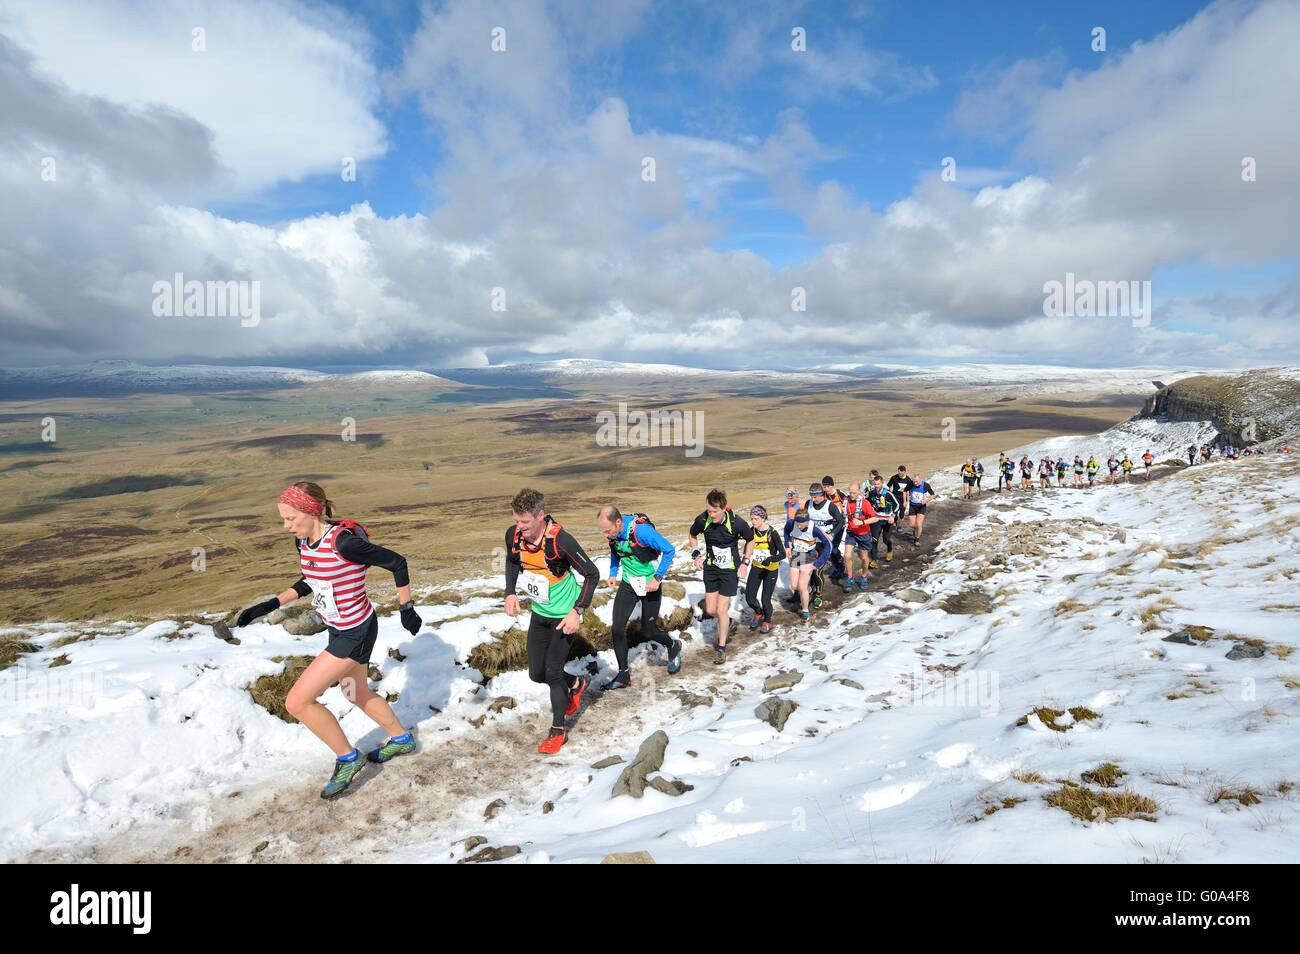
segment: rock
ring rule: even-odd
[[[831,681],[832,681],[850,688],[861,691],[865,690],[863,686],[855,681],[844,677],[833,677]]]
[[[820,662],[826,658],[825,652],[818,650],[813,653],[811,658],[813,662]]]
[[[472,863],[487,863],[499,861],[519,854],[521,850],[518,846],[509,845],[496,848],[486,848],[474,855],[458,860],[457,864]]]
[[[711,696],[693,693],[685,690],[673,690],[672,693],[678,700],[684,708],[691,708],[699,706],[708,707],[712,705],[714,700]]]
[[[492,820],[501,810],[506,807],[506,802],[502,799],[496,799],[485,808],[484,815],[485,820]]]
[[[514,710],[517,706],[517,702],[513,697],[505,696],[500,696],[493,699],[487,707],[491,713],[499,714],[506,710]]]
[[[241,645],[241,640],[234,636],[226,622],[218,621],[212,624],[213,635],[217,638],[227,642],[233,645]]]
[[[751,762],[752,758],[748,756],[743,756],[733,759],[730,763],[731,767],[736,767],[744,762]]]
[[[924,591],[914,587],[907,587],[893,594],[898,598],[910,603],[922,603],[929,600],[929,595]]]
[[[754,711],[757,718],[770,724],[778,731],[782,731],[789,717],[799,707],[798,703],[786,698],[768,697]]]
[[[1126,543],[1126,532],[1124,528],[1120,527],[1113,528],[1113,530],[1111,535],[1112,539],[1122,543]]]
[[[311,608],[296,617],[287,619],[282,624],[285,630],[292,635],[305,636],[315,635],[325,631],[326,625],[317,612]]]
[[[646,780],[649,785],[664,794],[676,797],[694,789],[692,786],[678,779],[669,780],[661,776],[655,776]]]
[[[1266,651],[1264,647],[1239,640],[1225,656],[1225,658],[1233,660],[1252,658],[1258,658],[1264,656]]]
[[[1184,631],[1179,632],[1165,637],[1161,641],[1188,645],[1195,645],[1190,633]]]
[[[261,841],[254,847],[253,852],[254,854],[258,854],[265,850],[269,845],[269,841]]]
[[[393,647],[388,650],[388,657],[397,661],[405,661],[407,657],[395,647]]]
[[[598,770],[606,768],[624,762],[624,758],[614,755],[602,759],[592,764],[591,768]]]
[[[461,843],[467,853],[482,845],[487,843],[486,837],[479,835],[474,835],[463,839]]]
[[[629,795],[635,798],[642,797],[647,781],[647,777],[661,768],[668,743],[668,736],[661,729],[646,738],[642,743],[635,757],[622,772],[616,781],[611,792],[611,798],[621,795]]]
[[[782,671],[776,675],[768,677],[763,683],[763,691],[769,693],[779,689],[790,688],[802,681],[804,674],[798,671]]]
[[[686,750],[686,754],[691,757],[698,757],[698,753],[693,750]]]
[[[848,630],[847,634],[849,638],[854,639],[878,633],[881,631],[881,627],[874,623],[857,624]]]
[[[638,851],[634,852],[618,852],[609,854],[599,863],[604,864],[656,864],[653,858],[648,851]]]
[[[486,716],[481,715],[477,717],[466,719],[474,728],[481,728],[485,722]]]

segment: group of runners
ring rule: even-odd
[[[1020,489],[1029,490],[1033,488],[1036,475],[1039,489],[1052,487],[1053,477],[1057,487],[1091,487],[1096,485],[1103,466],[1094,454],[1085,459],[1080,455],[1075,455],[1070,463],[1063,457],[1052,460],[1050,456],[1043,456],[1036,462],[1026,454],[1017,462],[1001,451],[996,465],[998,480],[997,492],[1004,493],[1015,489],[1018,472]],[[985,470],[983,463],[978,458],[967,458],[960,469],[965,499],[982,493],[982,481]],[[1105,465],[1110,483],[1129,482],[1136,467],[1127,450],[1108,455]],[[1149,480],[1155,459],[1149,448],[1140,457],[1144,478]]]
[[[328,800],[342,794],[368,763],[381,763],[415,750],[415,741],[383,697],[370,689],[367,669],[378,633],[378,616],[366,590],[366,572],[371,566],[390,571],[396,584],[401,625],[414,636],[425,625],[414,607],[407,560],[400,554],[371,542],[363,525],[339,517],[320,485],[302,480],[284,490],[277,501],[282,526],[294,539],[301,576],[292,586],[239,612],[234,625],[241,628],[306,595],[327,628],[327,645],[296,679],[285,700],[285,709],[335,752],[335,767],[320,795]],[[774,595],[782,562],[788,563],[790,588],[798,595],[802,622],[821,601],[822,568],[847,592],[866,590],[883,542],[885,561],[894,559],[894,531],[906,520],[913,544],[921,542],[927,505],[938,496],[926,480],[902,466],[887,479],[876,470],[841,493],[830,476],[810,485],[804,498],[792,484],[786,492],[784,520],[774,521],[763,504],[750,506],[747,519],[732,509],[723,490],[713,489],[687,531],[692,560],[705,585],[704,614],[716,622],[715,664],[726,663],[732,604],[743,580],[750,630],[771,631]],[[505,532],[505,612],[513,617],[530,610],[526,641],[529,678],[549,687],[551,726],[537,751],[553,755],[568,741],[568,720],[579,712],[591,677],[566,671],[573,639],[602,582],[600,570],[573,536],[546,509],[543,493],[526,487],[511,502],[513,521]],[[678,553],[646,513],[624,513],[613,503],[601,507],[594,521],[609,547],[609,571],[602,584],[614,588],[611,638],[618,672],[601,687],[610,692],[631,686],[627,625],[640,605],[642,641],[660,647],[671,675],[683,665],[683,643],[658,625],[664,581]],[[384,743],[362,756],[318,697],[337,683],[348,700],[388,733]]]

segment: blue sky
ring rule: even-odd
[[[0,236],[11,258],[0,260],[0,332],[22,362],[114,357],[256,363],[473,365],[550,357],[625,357],[702,364],[718,361],[720,341],[744,340],[747,363],[780,363],[790,331],[906,330],[884,361],[1178,362],[1220,367],[1300,355],[1297,231],[1286,224],[1300,213],[1300,133],[1277,117],[1300,113],[1300,76],[1285,41],[1300,25],[1296,4],[1282,0],[1205,3],[652,3],[645,0],[439,0],[434,3],[108,0],[89,9],[61,0],[35,6],[0,0],[1,51],[22,78],[0,167],[16,188],[44,156],[63,157],[67,185],[25,195],[13,221],[35,222],[66,270],[55,276],[27,235]],[[259,280],[269,318],[256,334],[232,335],[215,324],[150,324],[139,289],[183,269]],[[1123,349],[1095,329],[1043,316],[1041,286],[1068,271],[1102,280],[1152,280],[1160,309],[1150,330],[1127,330]],[[659,183],[647,189],[635,175],[643,154],[660,162]],[[509,316],[481,312],[494,287],[511,292]],[[49,336],[43,330],[91,313],[84,333]],[[492,25],[508,29],[509,56],[487,52]],[[1237,166],[1245,155],[1259,158],[1260,179],[1244,187]],[[211,38],[201,58],[184,47],[194,23]],[[807,288],[811,310],[791,314],[791,288]],[[337,175],[342,156],[358,157],[355,183]],[[957,181],[940,182],[940,162],[955,157]],[[807,52],[791,50],[791,28],[804,28]],[[1093,28],[1106,29],[1106,51],[1093,51]],[[829,345],[807,363],[845,358]]]

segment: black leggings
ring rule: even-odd
[[[887,552],[893,552],[892,534],[893,525],[887,521],[882,520],[872,525],[873,529],[871,551],[871,560],[877,559],[879,541],[883,538],[886,546]]]
[[[779,577],[779,568],[770,570],[751,565],[746,585],[746,601],[754,613],[770,621],[773,615],[772,596]],[[761,602],[755,597],[761,587],[762,593]]]
[[[527,638],[527,650],[530,679],[534,682],[549,684],[554,726],[563,726],[570,693],[575,678],[564,671],[570,649],[570,637],[559,629],[562,618],[546,618],[534,612],[531,617]]]
[[[646,593],[644,597],[638,596],[627,581],[623,579],[620,583],[613,602],[613,614],[611,632],[613,646],[620,671],[628,671],[628,643],[626,635],[626,625],[635,606],[640,602],[642,609],[641,626],[644,640],[654,642],[668,649],[672,648],[672,641],[659,627],[657,622],[662,598],[661,589]]]

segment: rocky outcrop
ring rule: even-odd
[[[1262,369],[1229,376],[1199,375],[1187,378],[1161,388],[1147,399],[1138,417],[1177,422],[1209,421],[1220,431],[1217,443],[1241,446],[1265,443],[1282,439],[1294,440],[1300,432],[1300,378],[1285,369]]]

